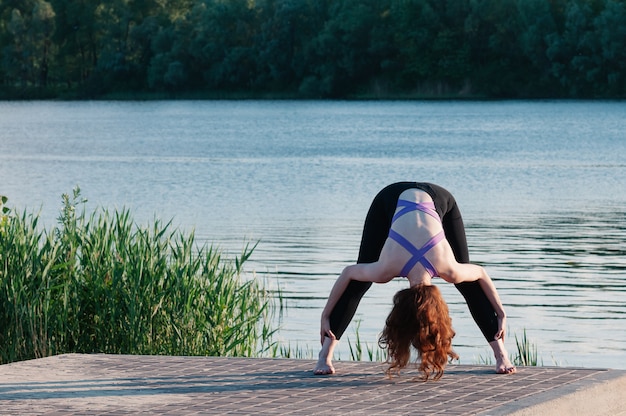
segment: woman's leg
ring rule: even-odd
[[[467,304],[471,314],[487,341],[490,342],[494,341],[494,337],[498,330],[498,323],[495,311],[489,300],[478,282],[465,282],[455,285],[464,298]],[[447,239],[451,246],[456,259],[460,263],[469,263],[469,254],[464,226],[461,214],[457,204],[452,195],[448,195],[447,205],[448,209],[442,220],[444,231]]]
[[[381,191],[373,201],[365,220],[357,263],[371,263],[377,261],[381,251],[389,232],[391,218],[387,212],[386,203],[385,192]],[[371,282],[350,281],[346,289],[337,303],[330,316],[330,322],[331,328],[337,339],[340,339],[350,323],[355,313],[362,298],[372,284]]]
[[[498,329],[497,315],[491,303],[478,282],[465,282],[455,285],[466,301],[471,314],[493,351],[496,362],[496,372],[500,374],[511,374],[516,372],[516,368],[509,360],[503,339],[494,339]],[[464,227],[459,208],[451,195],[449,195],[448,204],[448,211],[442,220],[445,233],[454,253],[456,260],[461,263],[469,263],[469,254]]]
[[[382,190],[374,199],[365,220],[357,263],[371,263],[377,261],[387,236],[397,201],[397,197],[402,191],[397,191],[398,186],[391,186]],[[330,316],[330,324],[335,340],[325,336],[313,374],[320,375],[334,374],[335,370],[332,363],[333,352],[339,340],[347,328],[353,317],[363,296],[371,286],[372,282],[365,282],[351,281],[334,308]]]
[[[355,314],[361,299],[371,286],[372,282],[366,282],[350,281],[346,289],[337,303],[330,316],[330,321],[331,329],[338,340],[340,339],[350,323]]]
[[[496,360],[496,372],[499,374],[511,374],[516,373],[516,368],[511,362],[508,357],[508,354],[505,348],[503,339],[498,339],[488,343],[492,349]]]
[[[318,357],[318,361],[314,370],[313,370],[315,375],[327,375],[334,374],[335,370],[332,361],[334,350],[339,341],[337,339],[333,339],[329,337],[325,337],[320,351]]]
[[[454,285],[463,296],[467,304],[471,314],[474,320],[480,329],[487,342],[492,342],[498,330],[498,325],[497,316],[494,309],[486,295],[478,282],[465,282]]]

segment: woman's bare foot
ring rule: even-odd
[[[319,360],[316,366],[316,367],[313,372],[314,372],[314,375],[330,375],[335,374],[335,370],[332,364],[333,363],[320,363]]]
[[[499,374],[512,374],[517,372],[516,367],[511,363],[509,359],[505,357],[504,359],[500,359],[496,358],[496,373]]]
[[[312,372],[316,375],[328,375],[335,374],[335,369],[332,363],[333,353],[338,340],[325,337],[324,342],[320,351],[318,361],[315,368]]]
[[[489,343],[493,350],[496,361],[496,374],[512,374],[517,372],[516,368],[511,362],[508,357],[508,354],[501,339],[499,339]]]

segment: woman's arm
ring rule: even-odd
[[[323,342],[325,336],[335,339],[334,335],[330,329],[329,318],[334,308],[346,289],[351,280],[379,283],[385,283],[393,279],[394,276],[385,272],[385,269],[379,261],[375,263],[361,263],[348,266],[345,268],[337,279],[331,291],[321,317],[321,341]]]
[[[478,281],[485,294],[489,300],[498,318],[499,326],[498,331],[495,336],[495,339],[504,338],[506,317],[505,311],[496,288],[492,280],[484,268],[480,266],[472,264],[460,263],[456,263],[447,273],[441,273],[441,277],[448,282],[456,284],[459,283],[473,281]]]

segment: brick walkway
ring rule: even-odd
[[[413,382],[414,369],[391,381],[384,378],[382,365],[376,363],[343,361],[335,362],[339,374],[324,377],[312,376],[314,362],[309,360],[194,357],[94,355],[69,354],[0,366],[0,414],[148,414],[179,415],[202,414],[275,415],[359,414],[368,415],[475,415],[506,415],[561,398],[566,398],[560,408],[571,406],[582,411],[589,399],[571,400],[585,392],[607,405],[594,414],[626,414],[626,403],[622,400],[611,402],[614,389],[622,397],[626,371],[545,367],[522,367],[516,375],[495,375],[492,368],[483,366],[449,365],[443,378],[436,382]]]

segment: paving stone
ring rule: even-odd
[[[496,375],[490,366],[449,365],[441,380],[425,382],[414,381],[419,374],[415,369],[407,369],[399,378],[387,379],[380,364],[368,362],[335,362],[338,374],[330,376],[314,376],[311,370],[316,362],[309,360],[206,357],[134,356],[94,354],[67,354],[0,366],[0,414],[105,415],[151,414],[166,415],[225,414],[232,415],[312,415],[316,414],[391,415],[506,415],[517,412],[529,412],[541,405],[563,402],[558,409],[585,408],[575,404],[577,396],[586,401],[588,392],[614,414],[626,415],[626,400],[617,402],[607,392],[607,400],[601,397],[604,391],[612,392],[626,386],[626,370],[547,367],[521,367],[515,375]],[[597,414],[602,414],[603,409],[596,406]]]

